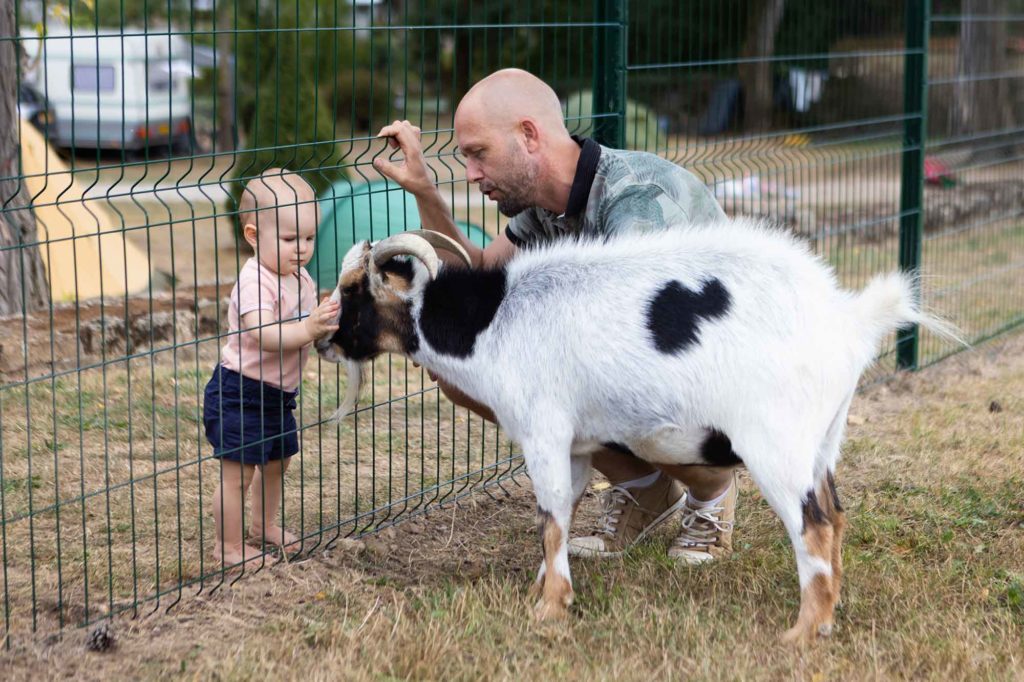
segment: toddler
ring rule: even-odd
[[[221,463],[221,479],[213,500],[217,542],[215,554],[225,568],[263,555],[261,546],[272,545],[291,552],[300,548],[297,538],[276,523],[283,491],[283,477],[291,457],[299,451],[296,422],[293,412],[304,366],[313,342],[336,331],[340,305],[326,299],[317,306],[315,283],[304,268],[312,256],[319,217],[313,189],[299,175],[277,168],[266,171],[246,185],[238,205],[244,238],[256,252],[242,267],[230,297],[229,334],[222,350],[222,357],[204,391],[204,423],[206,435]],[[252,489],[252,516],[243,520],[246,494]],[[246,528],[252,545],[242,535]]]

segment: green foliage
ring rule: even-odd
[[[335,11],[335,3],[324,0],[300,0],[286,5],[272,5],[261,3],[241,4],[220,21],[235,26],[237,32],[231,38],[230,50],[235,54],[236,103],[239,121],[246,135],[256,135],[271,110],[300,104],[304,107],[321,105],[324,95],[318,89],[321,75],[334,74],[337,60],[344,59],[343,41],[338,32],[321,30],[334,24],[339,19]],[[297,95],[305,97],[299,102],[289,98]]]
[[[192,0],[73,0],[62,2],[52,1],[44,4],[49,18],[63,21],[78,28],[98,27],[123,29],[129,27],[156,29],[173,25],[185,28],[198,17],[202,19],[203,13],[194,10]]]
[[[394,118],[410,118],[409,112],[397,111],[392,112],[392,94],[386,76],[379,67],[374,67],[367,64],[369,54],[358,60],[358,65],[338,72],[335,85],[334,112],[340,128],[339,132],[342,137],[348,136],[352,137],[374,132]],[[364,54],[368,52],[365,48],[366,43],[357,42],[357,49]]]
[[[466,0],[440,0],[429,4],[419,3],[410,7],[409,24],[447,27],[439,30],[420,31],[409,43],[409,64],[421,71],[423,81],[450,84],[451,102],[457,102],[473,83],[499,68],[512,67],[527,69],[545,80],[561,93],[592,86],[594,50],[592,26],[537,26],[542,22],[559,24],[593,22],[593,3],[580,3],[569,0],[552,0],[540,6],[508,0],[497,2],[479,3]],[[447,28],[470,24],[475,28]]]
[[[498,68],[517,67],[529,70],[551,84],[561,96],[592,88],[595,73],[594,28],[584,25],[595,20],[594,3],[553,0],[540,6],[508,0],[480,3],[463,0],[441,0],[410,5],[408,24],[444,27],[437,30],[419,31],[408,39],[409,62],[425,82],[443,83],[455,103],[473,83]],[[758,0],[635,0],[630,2],[626,62],[636,65],[690,62],[697,66],[635,70],[629,73],[630,97],[653,109],[656,115],[694,117],[706,108],[708,93],[718,82],[738,77],[739,66],[734,60],[743,53]],[[815,0],[787,0],[776,38],[776,55],[827,55],[839,39],[851,37],[902,37],[904,12],[891,10],[888,0],[865,0],[855,3],[822,3]],[[780,60],[771,67],[780,77],[792,67],[829,68],[828,58]]]
[[[283,167],[300,173],[318,192],[339,178],[341,156],[334,140],[338,137],[332,107],[333,93],[321,87],[322,77],[336,72],[346,59],[343,41],[353,39],[350,32],[322,31],[342,20],[337,3],[324,0],[300,0],[294,4],[269,7],[255,3],[237,6],[237,32],[233,37],[234,45],[237,113],[246,152],[241,154],[234,168],[234,177],[240,180],[232,185],[232,196],[237,202],[244,182],[270,167]]]

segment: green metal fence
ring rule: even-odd
[[[481,242],[501,230],[505,220],[465,180],[455,147],[452,114],[461,95],[476,79],[506,65],[529,69],[557,88],[571,131],[665,156],[700,176],[731,215],[769,215],[810,241],[851,287],[896,266],[924,269],[925,303],[956,321],[973,341],[988,338],[1024,321],[1024,6],[1016,0],[866,0],[855,3],[813,0],[599,0],[587,2],[299,0],[293,3],[114,0],[15,0],[0,22],[0,255],[4,320],[0,327],[0,605],[3,639],[171,607],[188,596],[221,588],[260,567],[226,575],[213,560],[212,494],[220,473],[202,429],[202,390],[225,342],[227,293],[250,252],[234,235],[238,185],[272,165],[299,170],[317,189],[324,220],[319,263],[337,264],[348,242],[416,227],[411,201],[373,171],[372,160],[390,152],[373,135],[383,123],[406,117],[423,127],[427,159],[456,217]],[[302,453],[286,476],[283,510],[286,524],[302,533],[303,553],[316,551],[476,493],[503,494],[522,465],[497,428],[451,405],[421,371],[397,357],[376,361],[359,411],[337,426],[326,421],[345,386],[338,368],[313,358],[305,370],[297,412]],[[891,341],[867,381],[936,361],[958,349],[913,330]]]

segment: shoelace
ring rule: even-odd
[[[684,548],[706,548],[715,544],[719,532],[731,530],[733,523],[720,521],[719,515],[724,511],[724,507],[716,506],[697,509],[692,508],[687,505],[683,508],[681,524],[682,531],[672,544]]]
[[[613,486],[602,495],[602,515],[598,523],[599,527],[597,533],[611,537],[615,536],[616,528],[627,500],[638,506],[637,500],[624,488],[617,486]]]

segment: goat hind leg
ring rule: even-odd
[[[846,517],[836,491],[834,476],[835,467],[839,459],[841,445],[845,435],[849,409],[853,398],[852,391],[838,409],[819,448],[817,466],[824,467],[825,473],[823,478],[817,482],[818,499],[825,514],[833,529],[832,549],[831,558],[834,599],[839,602],[842,574],[842,541],[846,523]]]
[[[829,470],[822,494],[822,498],[828,499],[826,512],[831,523],[833,531],[831,560],[832,570],[833,592],[834,601],[838,604],[841,597],[841,584],[843,572],[842,563],[842,544],[846,523],[846,515],[841,505],[836,490],[833,475]]]
[[[830,634],[834,601],[832,571],[833,549],[833,528],[820,505],[817,491],[820,487],[813,484],[812,464],[813,456],[808,452],[805,457],[792,457],[789,462],[805,462],[804,476],[799,475],[800,467],[792,468],[785,475],[767,468],[781,460],[777,457],[747,458],[748,470],[764,496],[784,523],[795,553],[801,592],[801,606],[796,624],[783,635],[784,642],[812,641],[816,636]],[[780,448],[780,451],[799,452],[799,448]]]
[[[818,637],[831,635],[834,609],[837,596],[833,574],[835,536],[833,523],[818,500],[819,495],[815,488],[810,488],[799,503],[789,505],[785,514],[780,513],[789,533],[796,557],[801,593],[800,609],[796,624],[783,634],[783,640],[791,643],[811,641]]]

